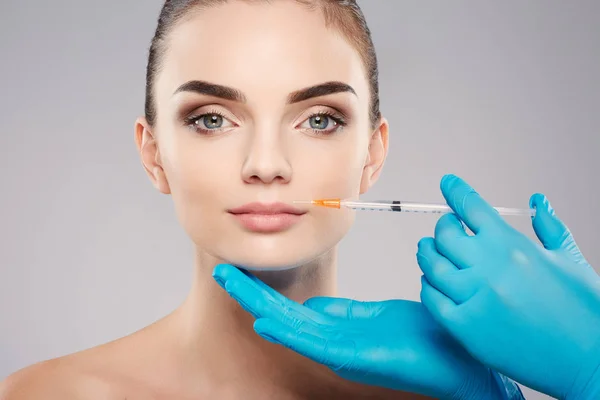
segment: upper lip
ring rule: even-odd
[[[301,215],[306,213],[306,210],[301,210],[287,204],[279,202],[272,203],[268,203],[252,202],[254,203],[249,203],[236,208],[230,209],[229,212],[233,214],[260,214],[265,215],[284,214],[288,214]]]

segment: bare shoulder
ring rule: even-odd
[[[147,330],[142,330],[137,333],[79,352],[38,363],[17,371],[0,383],[0,400],[81,400],[93,400],[154,399],[157,391],[153,384],[153,374],[150,379],[144,373],[144,367],[150,365],[148,357],[153,358],[147,342],[156,343],[155,337],[147,334]]]
[[[68,356],[38,363],[17,371],[0,383],[0,400],[27,400],[40,399],[55,400],[104,399],[109,398],[110,385],[101,378],[78,368],[77,364]]]

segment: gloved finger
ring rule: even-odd
[[[328,321],[324,316],[276,292],[272,294],[263,290],[259,286],[252,285],[247,282],[235,280],[228,280],[225,286],[226,291],[244,307],[247,311],[252,312],[254,316],[265,317],[278,318],[282,321],[309,321],[319,323],[324,323]]]
[[[343,318],[349,320],[369,319],[378,315],[383,308],[383,302],[364,302],[346,298],[322,297],[314,297],[304,301],[304,306],[305,306],[319,313],[338,318]]]
[[[451,299],[431,285],[426,277],[422,275],[421,280],[422,287],[420,294],[420,298],[422,303],[436,321],[442,326],[447,327],[452,323],[457,306]]]
[[[256,288],[241,281],[227,281],[225,286],[228,293],[234,299],[248,312],[258,319],[266,317],[276,320],[299,331],[313,334],[330,332],[330,327],[319,322],[317,320],[321,319],[318,314],[316,318],[306,315],[313,311],[295,302],[289,302],[295,304],[286,304],[271,300],[256,294]]]
[[[316,362],[324,365],[336,371],[352,367],[354,357],[354,346],[352,341],[332,340],[327,337],[327,335],[316,333],[309,333],[302,331],[281,323],[276,320],[262,318],[255,321],[254,326],[255,332],[265,339],[273,343],[282,345]]]
[[[303,314],[309,317],[313,320],[322,323],[329,322],[329,320],[322,318],[326,313],[321,313],[317,310],[312,310],[304,305],[302,306],[298,303],[290,300],[266,284],[261,280],[257,277],[253,275],[250,271],[244,270],[239,270],[244,274],[255,284],[260,288],[271,295],[274,298],[280,298],[283,302],[287,301],[292,303],[296,309],[300,307]]]
[[[222,285],[229,295],[233,297],[244,309],[256,318],[266,317],[277,318],[291,324],[297,324],[303,321],[322,323],[326,322],[326,318],[322,315],[289,299],[261,282],[262,284],[257,283],[258,279],[254,280],[249,276],[237,268],[231,265],[221,264],[214,268],[213,277]]]
[[[463,269],[473,266],[475,260],[475,256],[478,252],[479,248],[475,242],[475,238],[468,235],[464,228],[462,223],[455,214],[449,213],[441,217],[436,224],[434,236],[435,242],[435,247],[439,253],[447,258],[459,268]]]
[[[562,250],[575,261],[580,262],[586,262],[578,247],[569,229],[556,215],[554,210],[545,195],[537,193],[530,197],[530,207],[535,208],[536,212],[532,222],[536,235],[544,247],[549,250]]]
[[[454,175],[445,175],[441,181],[440,187],[443,195],[447,203],[473,233],[477,234],[482,228],[503,225],[506,223],[495,209],[489,204],[470,186],[462,179]]]
[[[213,273],[214,278],[225,290],[226,282],[236,281],[245,282],[258,291],[265,292],[261,295],[267,299],[274,301],[279,300],[282,304],[288,299],[245,270],[240,269],[232,265],[226,264],[220,264],[215,267]]]
[[[427,282],[450,299],[456,304],[460,304],[472,297],[477,290],[477,286],[472,269],[460,270],[449,260],[437,251],[434,242],[433,238],[424,238],[419,241],[419,249],[417,253],[417,261],[419,266],[423,272]]]

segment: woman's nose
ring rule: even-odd
[[[255,134],[249,144],[249,149],[244,163],[242,167],[242,179],[247,183],[257,183],[270,184],[275,182],[286,183],[290,181],[292,173],[292,169],[287,156],[283,138],[278,134],[267,135]]]

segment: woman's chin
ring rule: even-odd
[[[310,262],[311,258],[303,259],[291,259],[285,256],[279,257],[261,257],[258,260],[254,255],[251,259],[243,258],[236,261],[232,260],[229,262],[239,268],[251,271],[283,271],[297,268]]]
[[[300,267],[309,264],[321,264],[326,265],[331,262],[332,251],[336,248],[340,235],[329,235],[325,237],[319,237],[311,232],[306,234],[257,236],[252,235],[228,236],[228,240],[215,243],[204,243],[203,248],[217,259],[250,271],[284,271]]]
[[[247,265],[233,264],[237,267],[245,270],[252,271],[284,271],[293,269],[301,266],[300,264],[296,265],[275,266],[255,265]]]

